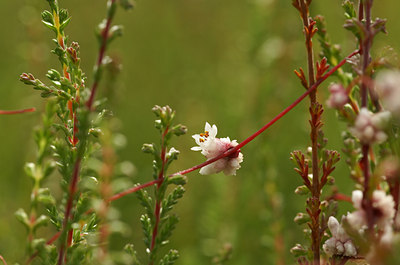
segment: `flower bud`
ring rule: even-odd
[[[187,177],[183,175],[178,175],[168,178],[168,182],[172,184],[179,185],[185,185],[187,181]]]
[[[298,224],[299,225],[301,225],[308,222],[309,220],[310,222],[310,218],[307,214],[303,213],[299,212],[301,213],[298,213],[294,219],[294,222]]]
[[[290,252],[296,257],[298,257],[307,255],[307,251],[308,252],[302,245],[298,244],[296,244],[292,249],[291,247]]]
[[[306,195],[310,192],[308,188],[304,185],[300,186],[298,186],[295,191],[295,194],[300,195]]]
[[[60,81],[61,77],[60,73],[56,70],[52,69],[48,71],[46,75],[51,81]]]
[[[154,145],[152,144],[143,144],[142,149],[143,152],[146,153],[152,153],[150,154],[154,153]]]
[[[187,127],[183,125],[180,124],[175,126],[170,130],[177,136],[180,136],[186,134],[187,130]]]

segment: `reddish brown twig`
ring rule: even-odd
[[[0,110],[0,115],[5,115],[18,114],[30,112],[33,112],[37,109],[33,108],[28,108],[30,109],[13,110]]]
[[[5,264],[3,265],[7,265],[7,263],[4,258],[0,255],[0,260]]]
[[[99,50],[97,62],[95,67],[96,71],[100,71],[99,70],[102,65],[102,64],[107,46],[109,35],[110,30],[113,17],[114,16],[108,16],[107,19],[105,28],[102,30],[101,35],[102,40],[101,41],[101,45]],[[95,78],[95,79],[92,85],[90,97],[86,104],[89,109],[91,109],[92,108],[97,89],[100,79],[100,75],[96,73]],[[115,0],[110,0],[112,5],[117,1]]]
[[[371,20],[371,16],[372,0],[367,0],[365,1],[360,1],[359,8],[359,18],[361,22],[365,15],[365,38],[360,40],[361,53],[362,61],[362,76],[364,77],[369,76],[368,68],[370,61],[370,50],[372,43]],[[367,218],[368,227],[372,234],[373,225],[374,221],[372,202],[370,199],[370,173],[369,169],[370,165],[368,156],[370,147],[369,144],[362,144],[362,157],[361,162],[364,179],[364,185],[363,198],[362,205],[366,212]],[[363,77],[361,81],[361,107],[367,107],[368,101],[368,87]]]
[[[111,202],[131,193],[133,193],[142,189],[156,184],[160,182],[160,180],[158,179],[151,181],[144,184],[139,185],[124,191],[120,193],[114,195],[108,199],[108,202]]]
[[[165,144],[165,136],[167,135],[169,128],[167,127],[164,131],[162,135],[161,144],[161,154],[160,156],[162,163],[161,169],[158,176],[157,188],[157,192],[158,192],[165,178],[164,177],[164,173],[166,162],[166,150],[167,146]],[[152,238],[150,248],[150,254],[151,256],[154,249],[156,240],[156,238],[158,233],[158,229],[160,220],[161,206],[162,198],[157,198],[156,201],[154,213],[155,218],[155,222],[152,234]],[[154,263],[152,259],[150,259],[149,265],[153,265]]]

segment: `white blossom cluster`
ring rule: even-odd
[[[330,238],[324,243],[323,248],[326,254],[331,255],[329,256],[336,255],[350,257],[355,257],[357,254],[357,250],[355,246],[350,238],[347,234],[342,226],[335,217],[331,216],[328,221],[328,227],[333,237]]]
[[[237,146],[238,144],[236,140],[231,141],[229,137],[223,138],[216,138],[217,133],[218,131],[216,125],[211,126],[208,122],[206,122],[205,129],[205,133],[196,134],[192,136],[198,146],[192,147],[191,150],[200,151],[208,160],[216,157],[222,154],[229,149]],[[200,169],[200,174],[204,175],[208,175],[218,173],[222,171],[226,175],[236,175],[236,171],[241,167],[240,164],[243,160],[243,154],[240,152],[238,152],[233,155],[228,157],[222,158]]]
[[[382,101],[385,108],[389,111],[395,116],[400,117],[400,70],[387,70],[382,72],[377,76],[376,83],[376,90]]]
[[[380,190],[375,190],[372,195],[372,204],[375,221],[378,228],[387,231],[393,229],[391,228],[395,212],[395,204],[391,195],[387,195],[384,191]],[[347,215],[347,220],[352,227],[356,229],[362,229],[367,226],[367,218],[366,213],[362,206],[363,194],[361,190],[355,190],[352,194],[352,201],[356,211]]]
[[[379,143],[386,141],[387,137],[386,133],[384,131],[389,121],[390,121],[391,115],[388,111],[383,111],[378,113],[374,113],[370,112],[367,108],[362,108],[359,113],[355,121],[354,127],[350,128],[350,132],[356,137],[360,140],[360,142],[364,144]]]

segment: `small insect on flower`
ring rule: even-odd
[[[237,146],[238,144],[236,140],[231,141],[229,137],[223,138],[216,138],[217,132],[218,131],[216,125],[211,126],[208,122],[206,122],[205,129],[205,133],[196,134],[192,136],[198,146],[192,147],[191,150],[196,151],[200,151],[208,160],[218,156],[222,154],[229,149]],[[240,164],[243,160],[243,155],[239,150],[230,156],[222,158],[200,169],[200,174],[204,175],[208,175],[218,173],[223,171],[225,175],[236,175],[236,171],[241,167]]]

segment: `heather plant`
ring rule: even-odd
[[[395,251],[399,244],[400,219],[398,214],[400,178],[398,127],[400,115],[400,71],[385,57],[374,57],[372,52],[374,39],[379,33],[386,33],[386,20],[372,17],[373,0],[344,1],[342,5],[345,18],[344,28],[351,32],[354,40],[353,51],[345,56],[338,45],[332,43],[324,16],[312,14],[312,0],[291,0],[299,15],[305,41],[305,70],[301,67],[294,72],[305,92],[257,131],[241,141],[217,137],[218,127],[205,121],[204,131],[193,135],[193,150],[202,154],[206,161],[175,173],[170,169],[180,153],[173,145],[187,133],[186,126],[174,123],[176,112],[169,106],[154,106],[152,110],[156,117],[154,125],[160,139],[158,143],[144,144],[141,150],[152,157],[151,176],[146,182],[133,185],[128,176],[133,167],[129,162],[119,160],[118,153],[125,143],[117,125],[120,121],[113,113],[113,92],[116,74],[120,69],[117,62],[106,54],[110,43],[123,34],[122,26],[113,25],[117,8],[130,9],[134,6],[129,0],[108,0],[105,17],[96,30],[99,48],[90,86],[81,65],[80,46],[66,34],[71,18],[69,14],[56,0],[47,0],[50,9],[42,12],[42,23],[55,34],[53,52],[61,66],[48,70],[44,82],[30,73],[21,73],[20,80],[39,92],[45,103],[41,126],[35,131],[36,159],[25,164],[25,174],[33,181],[29,208],[17,210],[15,216],[26,229],[26,247],[24,264],[161,264],[173,264],[179,260],[179,252],[170,241],[175,230],[179,228],[179,218],[174,208],[183,198],[188,180],[187,175],[198,170],[200,175],[212,175],[220,173],[233,178],[248,159],[257,159],[257,153],[244,154],[243,149],[303,101],[308,98],[309,143],[303,144],[305,151],[295,150],[289,155],[301,180],[294,194],[305,197],[305,208],[295,216],[294,222],[304,227],[305,240],[297,240],[291,251],[297,264],[347,264],[363,262],[367,264],[398,264],[400,257]],[[280,205],[275,184],[268,185],[269,206],[277,220],[267,216],[269,225],[268,236],[275,239],[269,251],[276,253],[276,257],[268,258],[271,263],[284,264],[291,258],[285,257],[282,235]],[[336,109],[336,117],[346,126],[341,136],[344,148],[330,148],[324,133],[324,108]],[[125,224],[115,201],[135,192],[141,207],[140,228]],[[118,249],[110,244],[114,235],[127,233],[128,227],[137,234],[142,229],[144,245],[143,254],[138,242],[124,242],[125,247]],[[213,264],[227,264],[241,257],[234,257],[235,250],[231,243],[225,243],[209,261]],[[354,186],[351,196],[340,192],[334,181],[340,178]],[[349,176],[337,176],[334,171],[339,163],[347,163]],[[327,88],[330,97],[325,102],[321,98],[326,80],[331,77],[337,78]],[[337,215],[345,202],[351,202],[353,210],[342,216]],[[60,188],[48,187],[47,180],[60,177]],[[0,111],[0,114],[16,114],[36,111],[31,108],[13,111]],[[109,91],[101,93],[99,84],[108,76]],[[320,43],[320,54],[316,57],[315,38]],[[259,161],[260,167],[265,167],[265,161]],[[6,260],[0,255],[0,260],[6,265]]]

